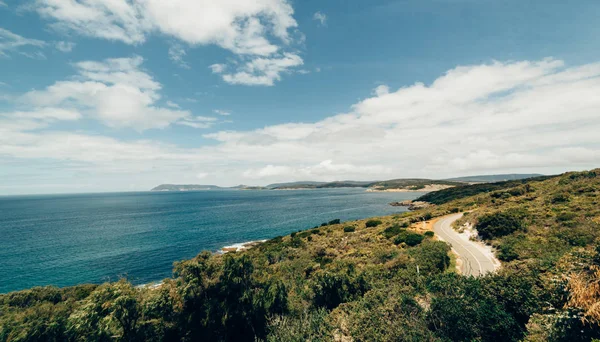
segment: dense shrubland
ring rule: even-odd
[[[175,263],[172,277],[157,287],[136,288],[125,280],[99,285],[83,285],[61,289],[45,287],[0,295],[0,341],[255,341],[490,341],[589,341],[600,336],[600,204],[600,172],[592,171],[534,180],[513,182],[483,191],[463,190],[452,200],[422,211],[355,222],[330,221],[319,227],[276,238],[245,252],[221,255],[204,252],[193,259]],[[465,277],[454,273],[449,246],[422,229],[421,221],[453,212],[469,212],[458,224],[470,224],[478,230],[481,238],[496,248],[496,254],[505,263],[498,273],[479,278]]]

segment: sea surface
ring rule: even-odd
[[[403,212],[405,208],[389,206],[389,202],[416,198],[423,193],[399,193],[367,192],[363,189],[319,189],[288,191],[240,191],[152,192],[98,194],[17,196],[0,197],[0,293],[47,285],[66,286],[84,283],[100,283],[126,277],[135,284],[148,283],[170,277],[174,261],[192,258],[203,250],[216,251],[225,246],[247,241],[267,239],[312,227],[334,219],[351,220]]]

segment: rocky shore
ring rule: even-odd
[[[419,201],[405,200],[406,201],[397,202],[393,202],[389,204],[392,206],[397,206],[408,207],[409,210],[416,210],[426,208],[431,206],[432,204],[423,201]]]

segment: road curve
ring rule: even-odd
[[[460,213],[442,217],[435,223],[433,228],[435,233],[443,240],[450,244],[452,248],[459,256],[463,261],[461,268],[462,274],[468,276],[479,276],[490,272],[494,272],[496,268],[496,264],[490,256],[485,254],[477,244],[462,237],[450,226],[457,220],[461,218],[464,214]]]

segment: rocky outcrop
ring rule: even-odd
[[[404,200],[406,201],[397,202],[393,202],[389,204],[392,206],[399,206],[408,207],[409,210],[417,210],[429,207],[433,204],[431,204],[427,202],[420,201]]]

